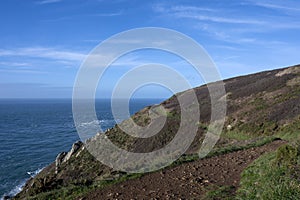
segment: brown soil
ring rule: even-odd
[[[80,199],[88,200],[93,199],[198,199],[202,198],[209,189],[216,186],[230,186],[233,188],[232,193],[234,193],[239,185],[240,177],[241,172],[253,161],[264,153],[274,151],[285,142],[280,139],[269,144],[260,147],[252,148],[209,158],[189,163],[183,164],[179,166],[148,174],[136,179],[129,180],[118,184],[109,186],[103,189],[96,190],[90,193],[85,197]]]

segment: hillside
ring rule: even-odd
[[[263,169],[276,169],[285,170],[282,181],[274,184],[285,184],[286,175],[292,181],[293,185],[286,188],[298,188],[297,194],[291,193],[286,194],[295,195],[300,194],[299,152],[298,143],[300,138],[300,65],[264,72],[229,79],[224,81],[225,85],[227,102],[227,112],[225,126],[220,139],[208,158],[198,160],[197,151],[200,147],[210,119],[210,109],[211,105],[208,89],[206,85],[201,86],[194,89],[198,99],[201,113],[198,132],[192,144],[186,153],[177,161],[167,168],[154,173],[140,174],[127,174],[123,172],[113,170],[97,161],[87,150],[81,142],[74,143],[70,151],[59,154],[56,160],[36,176],[27,182],[22,192],[17,195],[14,199],[95,199],[100,196],[104,199],[111,199],[118,198],[122,199],[133,198],[139,194],[141,198],[150,192],[152,197],[159,196],[163,198],[176,199],[180,197],[187,198],[223,199],[236,194],[244,198],[244,191],[249,191],[254,194],[265,195],[251,183],[243,179],[248,174],[258,166]],[[176,133],[180,124],[180,108],[177,100],[174,96],[160,104],[168,111],[166,124],[157,135],[144,139],[138,139],[125,134],[117,125],[105,133],[107,137],[120,147],[135,152],[150,152],[158,149],[169,143]],[[147,107],[132,116],[133,121],[143,126],[148,125],[151,107]],[[212,176],[209,169],[216,166],[216,175]],[[229,159],[236,160],[230,165],[224,161]],[[174,180],[174,185],[169,187],[174,177],[178,177],[178,180]],[[88,143],[97,142],[97,136]],[[203,170],[193,170],[206,165]],[[270,154],[259,157],[265,152],[270,152]],[[282,145],[284,146],[275,153],[276,149]],[[192,192],[199,189],[199,195]],[[252,168],[246,168],[251,162]],[[265,167],[269,163],[273,164],[269,167]],[[222,182],[220,177],[227,180]],[[163,188],[159,192],[156,188]],[[262,159],[257,161],[253,162],[257,158]],[[258,181],[252,178],[253,183]],[[243,187],[243,191],[238,189]],[[223,168],[227,169],[221,172]]]

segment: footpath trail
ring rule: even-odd
[[[103,189],[96,190],[90,193],[81,199],[87,200],[102,199],[151,199],[200,199],[205,195],[207,188],[211,188],[217,186],[232,186],[232,193],[234,193],[239,185],[240,175],[245,168],[252,162],[264,153],[274,151],[285,142],[281,140],[277,140],[260,147],[251,148],[246,150],[242,150],[226,154],[179,165],[173,168],[165,169],[159,172],[150,173],[139,178],[130,180],[117,184],[109,186]]]

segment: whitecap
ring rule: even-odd
[[[92,120],[94,121],[84,122],[79,125],[79,127],[97,126],[100,125],[102,126],[105,125],[107,126],[108,125],[112,126],[116,123],[115,120]],[[119,121],[121,121],[120,119]]]
[[[4,197],[7,196],[12,197],[19,193],[20,192],[21,192],[26,183],[29,178],[28,178],[24,180],[23,180],[17,185],[9,192],[3,195],[0,200],[4,200]],[[27,172],[28,175],[32,178],[42,171],[45,168],[40,168],[36,170],[31,172]]]
[[[95,120],[88,122],[84,122],[79,125],[81,127],[83,127],[93,125],[97,125],[102,123],[106,120]]]
[[[26,173],[32,178],[42,171],[44,168],[40,168],[36,170],[31,172],[30,171]]]

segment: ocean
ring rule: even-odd
[[[63,151],[69,151],[73,143],[79,139],[74,125],[72,111],[72,103],[71,99],[2,99],[0,102],[0,162],[0,198],[4,195],[14,195],[20,191],[22,187],[29,178],[37,173],[46,166],[55,160],[57,154]],[[117,123],[113,118],[110,108],[110,100],[106,99],[96,100],[96,110],[99,121],[103,129],[111,128]],[[131,114],[135,113],[146,106],[160,103],[163,99],[131,99],[129,109]]]

